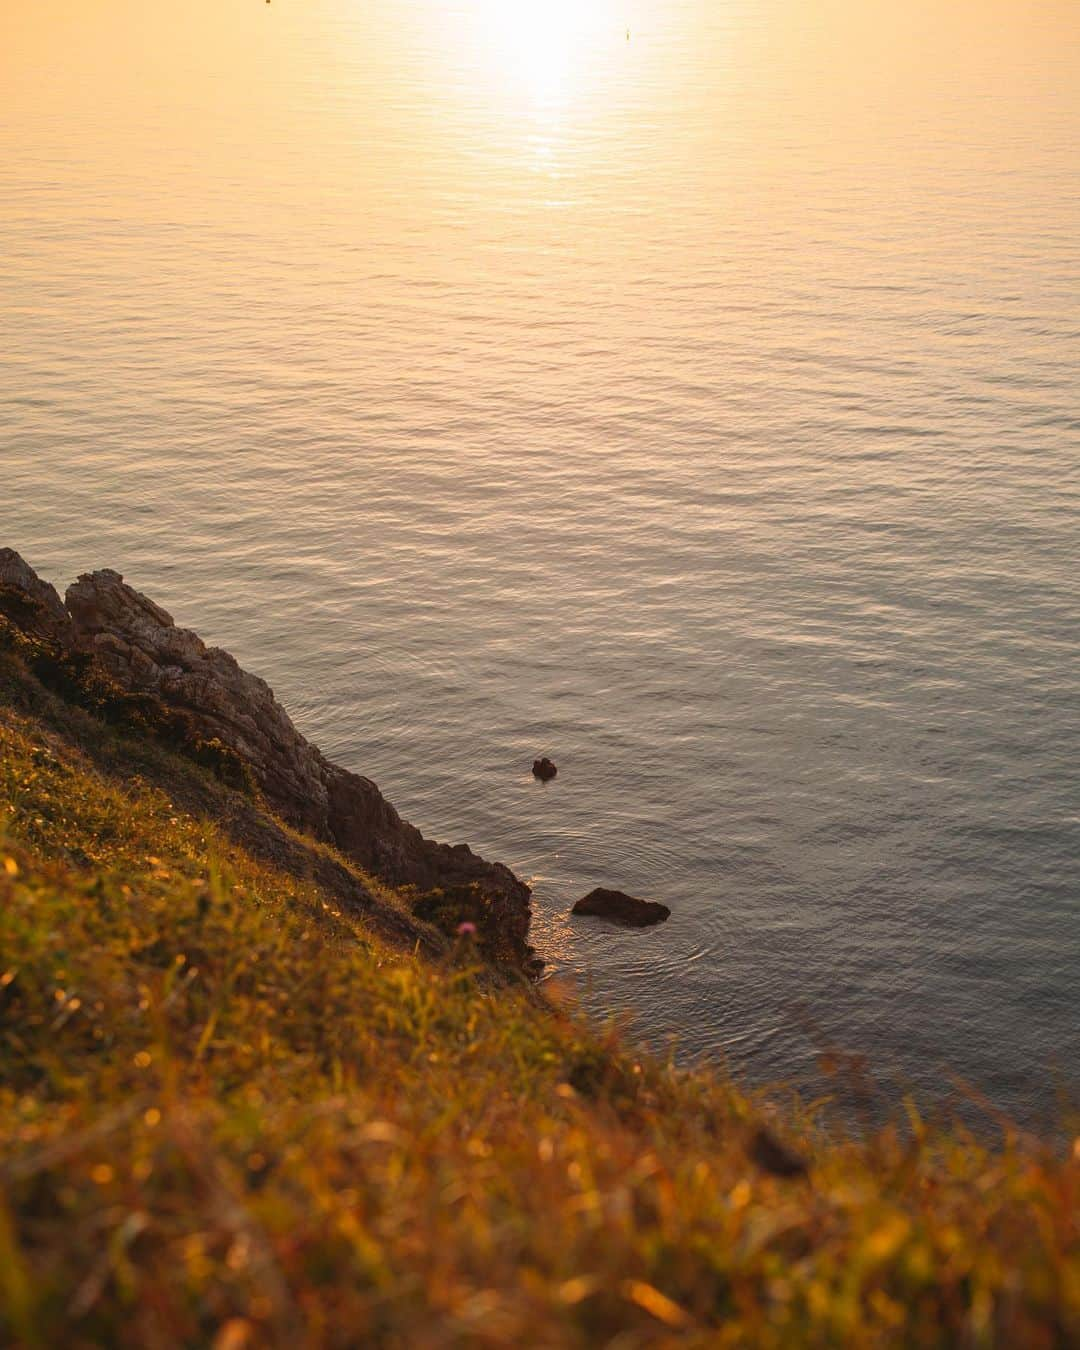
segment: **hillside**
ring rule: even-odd
[[[0,668],[0,1342],[30,1346],[554,1346],[1068,1346],[1080,1334],[1079,1157],[1006,1128],[989,1141],[956,1124],[925,1122],[909,1103],[901,1124],[846,1138],[780,1091],[753,1097],[718,1076],[677,1072],[547,998],[471,934],[358,863],[336,841],[287,818],[224,757],[160,735],[159,709],[89,700],[86,679],[49,655],[48,636],[7,620]]]

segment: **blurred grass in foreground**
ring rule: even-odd
[[[63,706],[52,700],[49,722],[10,707],[0,717],[0,1342],[31,1346],[403,1346],[635,1346],[675,1342],[715,1346],[1067,1346],[1080,1332],[1077,1157],[1007,1130],[991,1144],[957,1126],[929,1127],[910,1106],[903,1124],[857,1139],[836,1137],[788,1098],[751,1097],[714,1075],[680,1073],[524,989],[502,988],[476,971],[467,939],[439,962],[391,948],[313,886],[259,864],[147,783],[105,781],[63,733]],[[809,1176],[779,1177],[756,1133],[765,1120],[774,1137],[811,1161]],[[121,764],[127,742],[102,728]]]

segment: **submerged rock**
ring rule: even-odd
[[[645,927],[655,925],[667,919],[672,914],[668,907],[658,902],[643,900],[613,889],[597,888],[576,902],[572,909],[572,914],[598,917],[629,927]]]
[[[227,651],[206,645],[195,632],[176,626],[171,615],[108,569],[82,575],[67,591],[65,603],[15,552],[0,549],[0,611],[16,625],[92,662],[125,694],[151,695],[179,713],[200,741],[221,744],[240,759],[270,806],[288,823],[336,846],[348,857],[392,886],[411,886],[422,892],[448,887],[473,886],[482,895],[509,951],[525,966],[533,955],[528,943],[530,889],[505,866],[479,858],[465,845],[450,846],[427,839],[400,815],[372,781],[332,763],[298,731],[266,682],[243,669]]]
[[[534,761],[532,768],[532,772],[535,777],[542,781],[549,781],[555,778],[558,771],[556,766],[552,760],[547,757],[543,757]]]

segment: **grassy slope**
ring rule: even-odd
[[[863,1142],[829,1139],[790,1107],[777,1126],[814,1159],[810,1180],[767,1176],[747,1160],[746,1138],[767,1108],[714,1077],[679,1075],[571,1017],[545,1011],[531,995],[474,978],[467,949],[427,958],[393,947],[369,920],[350,917],[332,893],[251,855],[142,780],[112,781],[98,770],[138,762],[144,751],[39,694],[0,717],[0,1342],[48,1345],[360,1345],[641,1345],[676,1341],[713,1345],[1066,1345],[1080,1324],[1076,1229],[1077,1161],[1011,1136],[990,1150],[957,1128],[886,1130]],[[73,740],[102,746],[94,764]]]

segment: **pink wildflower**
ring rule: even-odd
[[[460,937],[475,936],[477,932],[477,928],[475,924],[466,920],[458,925],[457,932]]]

